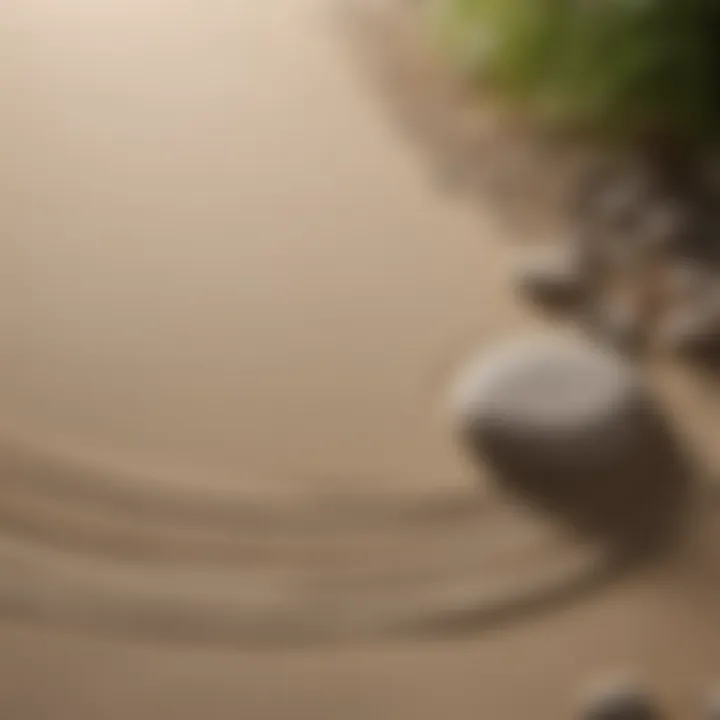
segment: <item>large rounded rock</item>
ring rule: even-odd
[[[654,402],[633,369],[616,355],[579,342],[542,340],[514,344],[479,358],[461,378],[454,396],[454,413],[460,435],[473,454],[491,468],[502,485],[563,516],[568,521],[583,528],[634,536],[674,515],[683,480],[677,449]]]
[[[535,468],[585,468],[590,464],[604,463],[627,445],[631,435],[637,431],[638,409],[647,410],[648,402],[646,392],[628,365],[612,354],[568,341],[547,341],[514,344],[483,356],[471,366],[459,383],[455,398],[456,415],[463,432],[486,453],[507,455],[512,463],[528,463]]]

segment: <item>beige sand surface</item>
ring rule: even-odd
[[[357,81],[322,2],[239,3],[234,0],[135,3],[74,0],[68,4],[13,0],[3,5],[0,38],[6,60],[0,99],[6,111],[2,127],[2,262],[5,297],[0,316],[7,351],[2,359],[3,426],[17,435],[133,472],[149,472],[165,480],[264,488],[346,482],[378,487],[453,484],[465,477],[442,426],[441,392],[457,363],[480,343],[512,328],[520,312],[497,302],[505,282],[502,252],[490,227],[437,195],[419,159],[396,136],[370,90]]]
[[[5,718],[49,718],[148,718],[247,717],[259,720],[298,718],[389,718],[416,719],[492,717],[507,720],[531,716],[543,720],[571,717],[579,687],[598,676],[629,668],[655,687],[665,706],[679,718],[698,718],[704,692],[715,676],[720,657],[714,634],[718,612],[698,614],[698,597],[663,578],[653,585],[645,579],[630,587],[599,596],[560,615],[485,636],[480,640],[393,644],[309,652],[249,653],[192,647],[115,642],[34,628],[1,626],[3,649],[0,655],[0,708]]]
[[[422,160],[393,128],[373,94],[359,79],[330,23],[322,0],[64,0],[5,0],[0,9],[0,158],[0,266],[2,274],[0,389],[4,437],[17,437],[115,471],[128,485],[146,476],[161,484],[210,492],[410,491],[466,486],[471,477],[445,431],[441,394],[456,365],[478,346],[538,322],[512,300],[505,273],[511,250],[492,221],[438,194]],[[682,566],[593,598],[569,611],[478,638],[288,653],[249,652],[114,640],[6,622],[0,631],[0,714],[13,720],[182,717],[309,718],[563,717],[576,682],[608,667],[632,665],[650,676],[676,706],[688,708],[701,684],[717,667],[715,598],[701,581],[708,569]],[[697,427],[712,435],[713,405],[686,400],[686,416],[704,419]]]

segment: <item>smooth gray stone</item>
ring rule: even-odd
[[[549,339],[512,344],[481,356],[464,375],[458,386],[454,404],[457,419],[463,433],[491,453],[505,447],[541,464],[583,467],[594,460],[604,463],[608,456],[627,444],[628,430],[636,425],[638,406],[645,406],[644,391],[631,368],[616,355],[579,342]]]
[[[461,378],[453,396],[453,412],[459,435],[471,455],[492,471],[501,487],[534,502],[582,529],[625,534],[642,533],[672,519],[682,491],[681,464],[673,441],[657,407],[632,367],[617,355],[583,342],[547,339],[519,342],[480,356]]]

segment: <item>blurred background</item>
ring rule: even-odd
[[[452,433],[445,398],[457,369],[476,352],[517,333],[550,333],[563,320],[522,301],[511,279],[519,246],[567,232],[568,215],[562,202],[576,155],[640,155],[642,167],[712,156],[717,125],[720,11],[712,1],[609,3],[445,0],[429,3],[304,0],[5,0],[0,8],[0,268],[3,301],[0,305],[0,463],[4,496],[0,513],[0,712],[11,720],[127,718],[378,718],[569,717],[587,679],[625,671],[648,679],[676,715],[691,718],[713,680],[718,658],[713,553],[709,550],[629,576],[561,609],[480,631],[469,628],[410,638],[284,646],[282,626],[272,629],[275,605],[294,629],[387,616],[402,617],[429,594],[442,606],[462,579],[462,602],[477,603],[487,578],[523,578],[528,570],[576,558],[577,545],[534,519],[494,509],[488,473],[465,456]],[[715,373],[653,356],[646,370],[707,476],[718,464]],[[264,618],[273,644],[251,643],[255,618]]]

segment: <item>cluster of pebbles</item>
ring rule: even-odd
[[[666,180],[661,173],[640,163],[616,163],[587,171],[585,180],[572,190],[572,230],[566,243],[526,253],[518,269],[517,285],[522,294],[542,307],[572,313],[597,337],[620,351],[655,351],[690,357],[715,355],[720,346],[720,266],[718,262],[718,224],[712,205],[712,194],[698,183],[685,179],[680,171]]]
[[[496,218],[517,236],[525,237],[517,279],[520,292],[539,306],[574,315],[597,338],[620,350],[648,350],[689,356],[713,354],[720,342],[720,224],[716,212],[717,181],[671,163],[662,163],[649,152],[642,158],[626,156],[606,159],[602,150],[576,139],[558,135],[525,122],[468,83],[432,49],[425,19],[428,2],[408,3],[397,0],[344,0],[342,18],[353,48],[402,129],[424,149],[441,187],[450,194],[479,199],[485,211],[489,204],[498,210]],[[568,237],[567,242],[546,244],[544,238]]]

